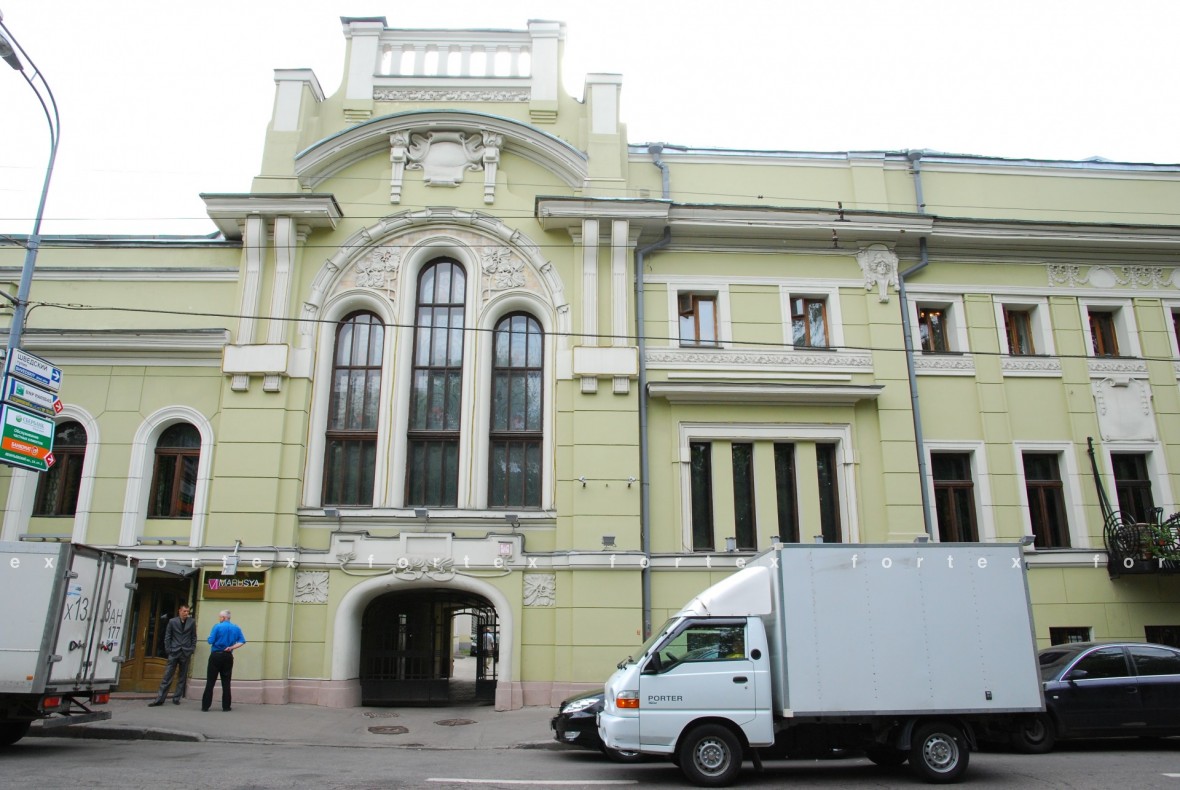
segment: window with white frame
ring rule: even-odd
[[[384,342],[384,324],[373,313],[362,311],[351,314],[338,324],[333,358],[332,385],[327,428],[322,501],[333,505],[369,505],[373,504],[380,389]]]
[[[913,325],[913,341],[916,348],[920,348],[924,354],[934,355],[948,353],[960,354],[966,352],[968,347],[966,328],[963,318],[963,307],[961,298],[956,296],[943,298],[933,297],[916,298],[911,304],[910,319]]]
[[[1029,516],[1036,548],[1071,548],[1069,521],[1059,453],[1024,451],[1022,458]]]
[[[973,479],[971,454],[967,452],[931,452],[930,457],[931,474],[933,481],[935,509],[940,542],[979,542],[979,533],[977,523],[975,488]]]
[[[1081,300],[1080,305],[1083,315],[1083,325],[1087,342],[1088,354],[1097,358],[1138,357],[1139,349],[1131,306],[1129,300],[1107,299],[1095,299],[1093,300]]]
[[[77,510],[87,443],[87,434],[85,429],[78,421],[68,420],[56,424],[53,446],[54,464],[48,471],[39,475],[32,516],[73,517]]]
[[[1047,356],[1055,353],[1049,322],[1047,304],[1044,299],[1030,298],[997,298],[996,303],[997,324],[1000,329],[1001,349],[1010,356]]]

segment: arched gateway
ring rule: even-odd
[[[496,587],[478,578],[457,574],[445,582],[426,582],[383,575],[366,579],[345,594],[337,610],[333,631],[332,680],[337,693],[330,704],[344,706],[419,703],[445,704],[467,690],[479,701],[495,702],[497,710],[513,708],[512,679],[517,676],[514,620],[508,600]],[[471,614],[475,670],[472,674],[475,688],[463,690],[459,684],[453,684],[452,639],[457,615]]]

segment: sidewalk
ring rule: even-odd
[[[557,712],[549,707],[532,707],[498,713],[492,706],[366,708],[338,709],[307,705],[256,705],[236,703],[230,712],[222,712],[216,704],[209,712],[201,712],[199,700],[185,700],[178,706],[169,701],[163,706],[149,708],[150,694],[141,699],[114,699],[104,707],[112,713],[112,720],[46,729],[36,723],[28,735],[47,737],[74,737],[131,740],[139,739],[388,748],[451,749],[564,748],[553,739],[548,720]]]

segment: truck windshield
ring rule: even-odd
[[[653,631],[651,636],[638,648],[638,650],[619,663],[618,668],[621,668],[629,664],[635,663],[635,656],[642,657],[659,641],[664,637],[673,626],[678,619],[674,618],[668,620],[659,628]]]

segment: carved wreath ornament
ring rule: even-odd
[[[400,264],[400,255],[396,250],[385,247],[379,247],[361,258],[355,265],[356,279],[356,285],[360,287],[377,289],[392,288],[395,281]]]

